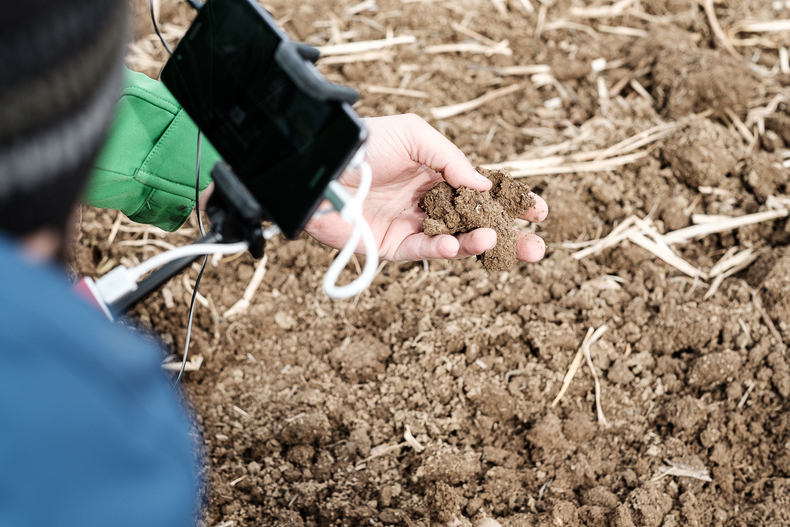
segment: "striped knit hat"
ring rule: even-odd
[[[121,60],[126,34],[126,2],[119,0],[0,0],[0,230],[15,235],[24,235],[45,227],[64,228],[103,141],[119,91],[121,75]]]

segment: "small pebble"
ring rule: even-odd
[[[475,527],[501,527],[500,523],[492,518],[488,517],[483,517],[475,522]]]

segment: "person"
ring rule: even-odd
[[[97,207],[121,210],[132,220],[157,226],[168,231],[175,231],[185,222],[195,204],[195,165],[198,129],[163,84],[140,73],[127,71],[107,143],[97,161],[86,191],[86,202]],[[493,229],[480,229],[453,237],[448,235],[429,237],[422,233],[421,222],[425,215],[416,204],[418,197],[443,178],[455,187],[462,186],[484,191],[491,187],[491,181],[477,173],[461,151],[416,114],[394,116],[362,119],[370,135],[366,143],[367,157],[373,171],[374,181],[364,205],[364,212],[381,247],[380,258],[394,260],[409,260],[462,258],[480,254],[496,244],[496,235]],[[319,241],[335,248],[341,247],[350,234],[351,227],[334,214],[309,222],[306,231]],[[521,261],[536,262],[545,254],[544,241],[534,234],[519,232],[517,255]],[[210,189],[210,170],[220,157],[209,141],[203,139],[200,160],[200,189],[205,196]],[[523,215],[523,219],[533,222],[543,221],[548,213],[548,205],[536,195],[536,205]],[[342,183],[353,189],[358,182],[353,173],[346,173],[341,178]]]
[[[167,115],[149,119],[124,117],[124,94],[136,93],[138,102],[150,100],[144,89],[160,90],[141,79],[121,86],[126,4],[118,0],[28,0],[24,2],[4,2],[0,30],[0,280],[0,526],[183,526],[194,524],[197,511],[199,447],[191,434],[188,420],[160,366],[161,353],[131,333],[115,325],[73,293],[62,267],[71,236],[75,207],[87,183],[87,201],[106,206],[117,205],[131,217],[176,229],[195,206],[183,184],[161,177],[163,168],[193,165],[195,151],[187,148],[186,136],[172,143],[155,134],[180,122],[196,137],[181,109],[165,96],[159,103]],[[495,234],[484,229],[458,236],[429,238],[420,232],[420,214],[414,199],[443,177],[451,184],[485,190],[491,184],[479,178],[461,152],[426,123],[412,115],[367,120],[370,131],[368,154],[375,180],[364,209],[377,237],[383,259],[457,258],[480,253],[495,242]],[[346,226],[328,216],[309,225],[308,233],[335,248],[345,243]],[[533,262],[543,255],[543,244],[536,236],[521,237],[518,257]],[[535,222],[546,217],[546,204],[542,200],[524,217]],[[114,146],[125,146],[124,167],[110,162]],[[353,174],[345,174],[344,184],[354,187]],[[119,115],[110,128],[114,107]],[[158,147],[149,149],[153,136]]]

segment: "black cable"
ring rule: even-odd
[[[199,285],[206,266],[208,256],[207,254],[204,258],[197,278],[193,290],[189,312],[187,331],[185,347],[182,360],[181,368],[174,384],[174,391],[178,387],[183,375],[187,361],[189,344],[190,344],[192,326],[194,313],[195,303]]]
[[[154,14],[153,0],[149,0],[149,9],[152,21],[155,31],[163,45],[171,56],[173,52],[172,50],[164,38],[158,26],[156,18]]]
[[[196,172],[195,195],[197,218],[199,229],[202,237],[206,235],[201,216],[200,205],[200,173],[201,151],[201,140],[202,134],[199,129],[198,132],[196,162]]]
[[[200,282],[207,264],[208,254],[203,259],[194,287],[189,310],[187,330],[185,346],[180,370],[178,375],[174,384],[174,390],[178,387],[184,373],[187,361],[189,344],[191,339],[191,333],[195,307],[195,302]],[[198,129],[196,165],[195,198],[196,203],[195,208],[197,215],[197,220],[202,237],[205,236],[205,230],[202,221],[200,209],[200,171],[201,149],[201,133]]]
[[[174,384],[174,390],[178,387],[186,367],[195,307],[195,303],[200,283],[207,263],[208,254],[203,259],[194,287],[191,299],[189,311],[185,346],[180,370]],[[201,146],[201,133],[198,129],[195,193],[197,219],[201,235],[205,237],[206,235],[201,216],[199,203],[200,197],[200,168]],[[171,56],[173,52],[169,45],[164,38],[158,26],[153,7],[153,0],[149,0],[149,10],[155,31],[166,50]],[[202,6],[201,0],[186,0],[194,9],[199,10]]]

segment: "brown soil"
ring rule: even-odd
[[[790,142],[790,117],[784,102],[766,122],[773,150],[743,142],[720,111],[729,107],[745,122],[747,109],[766,105],[788,80],[786,76],[764,77],[717,49],[704,12],[695,1],[642,0],[644,14],[595,19],[574,18],[569,11],[583,3],[560,0],[547,9],[542,37],[533,38],[542,4],[534,1],[535,13],[521,11],[521,1],[504,2],[508,16],[499,16],[492,1],[426,2],[377,1],[378,10],[346,15],[357,0],[269,0],[266,5],[291,34],[319,46],[337,38],[368,40],[409,33],[419,42],[398,48],[387,60],[322,67],[329,79],[361,88],[357,111],[366,116],[413,112],[428,116],[431,107],[470,100],[521,79],[498,75],[496,67],[526,64],[551,64],[564,91],[527,82],[524,89],[449,120],[431,122],[478,164],[500,161],[575,139],[571,152],[603,149],[659,123],[713,107],[717,112],[656,145],[651,155],[613,171],[529,177],[525,182],[548,201],[552,213],[536,230],[550,243],[544,261],[489,273],[473,260],[387,264],[359,301],[332,302],[321,291],[321,280],[333,254],[307,237],[291,242],[275,239],[267,246],[268,270],[249,311],[228,321],[220,316],[241,297],[256,265],[248,255],[209,266],[200,291],[212,302],[197,307],[191,352],[205,359],[199,371],[187,373],[184,389],[196,412],[196,428],[204,438],[208,484],[202,526],[422,525],[474,522],[486,515],[507,526],[777,526],[790,524],[790,369],[784,345],[790,344],[790,225],[783,219],[707,237],[677,248],[681,256],[696,266],[711,268],[731,247],[752,247],[760,257],[749,269],[724,280],[717,294],[706,300],[707,283],[690,280],[639,247],[624,243],[579,262],[560,243],[602,237],[629,215],[651,216],[665,230],[688,226],[695,214],[739,215],[760,211],[767,196],[787,193],[788,170],[776,165]],[[113,244],[107,243],[115,212],[83,210],[77,267],[84,274],[99,275],[120,261],[133,263],[161,249],[118,244],[158,235],[123,221]],[[189,284],[180,277],[135,309],[136,321],[160,337],[168,353],[179,354],[184,344]],[[601,379],[602,406],[611,428],[597,424],[592,376],[584,363],[558,406],[550,405],[589,327],[610,326],[590,355]],[[459,22],[493,40],[508,39],[514,56],[420,53],[421,46],[468,40],[450,25]],[[656,101],[655,107],[626,84],[603,116],[590,63],[603,56],[611,67],[600,74],[610,88],[634,69],[652,67],[635,77]],[[774,12],[771,2],[728,0],[715,6],[724,30],[736,20],[790,18],[788,7]],[[669,462],[708,470],[712,482],[672,475],[656,478]],[[779,62],[777,49],[737,48],[767,71]],[[649,31],[642,38],[585,30],[577,24],[621,26]],[[368,84],[426,91],[424,100],[369,92]],[[189,9],[163,0],[162,19],[183,26]],[[165,239],[180,245],[197,236],[194,223]],[[139,23],[139,49],[153,49],[149,26]],[[155,75],[156,65],[130,58],[130,64]],[[408,429],[424,450],[415,449],[403,439]],[[560,109],[545,108],[544,100],[561,97]]]
[[[513,229],[513,221],[536,204],[527,185],[512,178],[508,172],[488,170],[478,166],[477,171],[493,182],[492,188],[485,192],[478,192],[465,187],[455,189],[445,182],[440,183],[419,198],[419,206],[429,215],[423,222],[424,234],[431,235],[466,233],[478,228],[492,228],[497,234],[497,244],[479,256],[485,269],[491,272],[511,269],[516,263],[517,232]]]
[[[637,44],[632,51],[632,63],[636,65],[648,56],[653,63],[653,90],[659,105],[668,117],[678,119],[690,113],[698,113],[711,108],[720,113],[727,109],[744,110],[750,98],[757,97],[762,86],[760,82],[747,66],[746,61],[732,57],[724,50],[700,48],[697,44],[699,33],[686,31],[674,25],[657,25],[651,29],[651,35]]]

